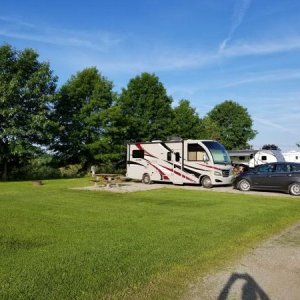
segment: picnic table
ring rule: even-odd
[[[96,184],[101,181],[105,182],[106,187],[110,187],[111,185],[111,184],[115,183],[117,187],[119,185],[118,180],[120,179],[121,175],[119,174],[99,173],[101,174],[96,173],[95,175],[94,173],[95,180],[95,184]]]

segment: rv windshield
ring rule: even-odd
[[[221,144],[215,141],[203,141],[203,144],[207,147],[211,154],[213,158],[214,163],[219,164],[231,164],[231,161],[229,156],[224,146]]]

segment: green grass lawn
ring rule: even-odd
[[[81,186],[88,184],[87,179],[45,181],[44,186],[32,186],[31,182],[0,183],[0,299],[173,299],[182,295],[188,283],[243,253],[259,241],[300,219],[300,199],[296,197],[274,197],[181,190],[177,189],[165,189],[123,194],[72,190],[68,187]]]

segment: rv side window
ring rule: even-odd
[[[167,161],[171,161],[171,152],[167,152]]]
[[[208,159],[208,156],[203,148],[198,144],[188,144],[188,160],[191,161],[203,161]]]
[[[180,154],[181,153],[177,152],[175,154],[175,160],[176,162],[180,161]]]
[[[261,156],[261,160],[267,160],[267,156]]]
[[[132,153],[132,157],[135,158],[144,158],[144,150],[133,150]]]

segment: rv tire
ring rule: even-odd
[[[201,180],[201,185],[205,188],[212,188],[212,182],[209,176],[204,176]]]
[[[142,178],[142,182],[145,184],[151,184],[152,182],[150,178],[149,174],[144,174]]]

